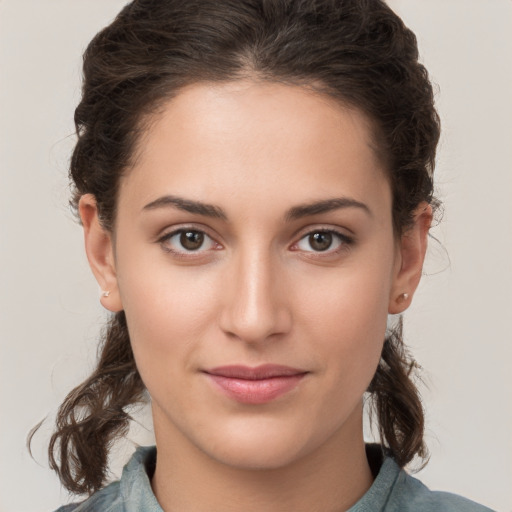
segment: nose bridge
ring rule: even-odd
[[[247,342],[255,342],[262,341],[275,334],[282,334],[290,328],[291,317],[287,307],[286,300],[279,292],[279,263],[276,258],[272,256],[271,251],[262,248],[248,247],[239,251],[235,257],[229,275],[230,282],[228,286],[230,291],[225,306],[222,317],[222,326],[223,330]]]

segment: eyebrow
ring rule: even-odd
[[[144,206],[143,210],[152,210],[167,207],[173,207],[191,213],[209,217],[227,220],[227,215],[221,208],[214,205],[170,195],[166,195],[157,199],[154,201]]]
[[[287,222],[305,217],[347,208],[356,208],[362,210],[372,217],[372,212],[366,204],[351,198],[343,197],[312,202],[307,204],[295,206],[290,209],[285,213],[284,218]],[[228,217],[223,209],[215,205],[171,195],[166,195],[155,200],[144,206],[143,210],[152,210],[160,208],[173,207],[183,211],[208,217],[215,218],[227,221]]]
[[[360,209],[370,216],[373,216],[369,207],[365,204],[352,198],[344,197],[335,198],[318,201],[303,205],[299,205],[288,210],[284,217],[286,221],[296,220],[305,217],[328,212],[340,209],[351,208],[355,208]]]

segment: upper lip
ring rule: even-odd
[[[304,370],[287,366],[271,364],[265,364],[256,367],[252,367],[241,365],[233,365],[216,367],[205,371],[207,374],[231,378],[235,378],[249,380],[260,380],[277,377],[298,375],[308,373]]]

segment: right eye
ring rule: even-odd
[[[183,228],[172,232],[165,235],[159,239],[162,248],[168,252],[187,257],[187,254],[200,253],[214,249],[218,244],[209,236],[204,232],[200,230]]]

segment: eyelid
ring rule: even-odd
[[[159,230],[155,237],[155,241],[157,242],[161,240],[179,232],[188,231],[194,231],[203,233],[216,241],[219,237],[216,233],[212,232],[212,229],[205,225],[200,223],[189,222],[189,223],[184,222],[172,225],[169,225],[164,228]]]
[[[159,243],[163,250],[174,255],[175,256],[185,258],[196,258],[203,257],[208,252],[212,250],[217,250],[224,247],[217,241],[216,237],[209,233],[210,230],[205,227],[192,224],[183,224],[170,227],[162,231],[157,237],[156,242]],[[203,234],[204,236],[208,238],[215,247],[206,249],[199,249],[195,251],[177,250],[170,248],[164,244],[176,235],[187,231],[191,231]]]
[[[290,246],[290,250],[299,252],[299,250],[315,257],[331,256],[338,253],[343,250],[347,249],[355,243],[355,238],[345,233],[342,229],[335,227],[323,225],[316,226],[318,227],[312,226],[302,230],[296,235],[294,243]],[[328,249],[324,251],[305,251],[298,248],[298,244],[305,238],[316,233],[328,233],[332,234],[340,240],[341,242],[340,246],[335,249]]]
[[[158,235],[155,241],[161,246],[163,250],[175,256],[190,259],[204,257],[206,253],[224,248],[223,243],[218,242],[219,236],[210,234],[211,230],[208,226],[200,224],[188,223],[179,225],[169,226]],[[316,226],[309,226],[300,230],[294,237],[295,241],[289,246],[289,250],[307,253],[312,257],[318,257],[318,258],[331,256],[344,250],[348,250],[355,242],[355,237],[346,233],[344,228],[336,227],[328,225],[320,225]],[[214,246],[206,249],[190,250],[174,250],[163,244],[177,234],[187,231],[192,231],[204,234],[208,238]],[[328,249],[324,251],[317,251],[313,250],[309,251],[302,250],[297,247],[300,241],[315,233],[330,233],[340,240],[340,246],[334,249]]]
[[[297,230],[293,236],[293,238],[297,241],[303,238],[308,235],[319,232],[324,232],[333,233],[337,235],[346,240],[355,241],[355,236],[352,230],[334,225],[328,224],[313,224],[306,227]]]

